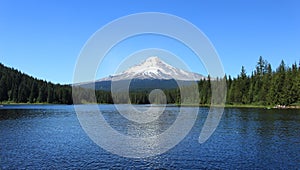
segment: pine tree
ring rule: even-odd
[[[18,93],[17,102],[25,103],[28,102],[29,93],[30,93],[29,89],[25,83],[25,81],[22,81],[18,88]]]
[[[273,77],[271,85],[271,89],[269,94],[271,97],[272,104],[284,104],[284,99],[283,90],[285,78],[285,65],[284,61],[281,61],[281,63],[279,67],[277,69]]]
[[[7,82],[6,84],[7,80],[7,79],[5,75],[3,75],[2,77],[1,75],[0,84],[0,102],[5,101],[9,100],[8,99],[8,93]]]
[[[31,86],[30,94],[29,98],[29,102],[32,103],[36,102],[36,100],[38,96],[38,87],[36,81],[33,81],[32,85]]]
[[[46,93],[46,89],[44,84],[42,84],[41,86],[40,84],[39,91],[37,101],[37,102],[41,103],[46,102],[47,97]]]
[[[297,64],[296,63],[292,65],[292,71],[291,75],[292,81],[291,79],[292,83],[291,81],[292,84],[290,96],[291,98],[291,103],[294,103],[300,101],[300,68],[297,68]]]
[[[49,84],[47,87],[47,103],[53,103],[53,90],[51,85]]]

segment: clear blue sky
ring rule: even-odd
[[[101,27],[113,20],[126,15],[143,12],[160,12],[173,14],[190,21],[206,34],[215,47],[221,59],[226,73],[233,76],[238,75],[243,64],[246,68],[246,72],[251,73],[260,55],[272,64],[273,68],[278,66],[283,58],[289,65],[300,60],[300,1],[282,0],[250,0],[208,1],[196,0],[192,1],[160,0],[112,0],[94,1],[52,0],[30,0],[22,1],[0,0],[0,62],[8,66],[16,68],[35,77],[58,83],[71,83],[76,60],[81,49],[90,36]],[[108,68],[103,74],[112,74]],[[198,66],[191,63],[190,67],[197,68]],[[202,70],[193,69],[202,73]]]

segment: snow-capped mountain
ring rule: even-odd
[[[158,57],[154,56],[155,57],[150,57],[140,64],[133,66],[119,74],[118,74],[111,76],[98,80],[98,82],[101,81],[114,81],[127,80],[138,79],[143,80],[147,79],[154,80],[170,80],[172,79],[186,81],[192,81],[199,80],[205,78],[203,75],[195,73],[182,70],[183,69],[176,68],[168,64],[163,61]]]
[[[150,57],[140,64],[133,66],[119,74],[100,79],[94,82],[91,82],[76,84],[84,88],[89,88],[99,90],[110,91],[111,89],[112,82],[114,82],[115,88],[121,91],[126,89],[128,82],[130,83],[130,90],[168,89],[178,88],[178,81],[182,85],[188,86],[195,82],[205,78],[205,77],[200,74],[195,73],[182,70],[183,69],[176,68],[164,62],[157,57]]]

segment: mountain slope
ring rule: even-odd
[[[116,81],[124,80],[139,79],[149,79],[168,80],[172,79],[186,81],[191,81],[203,79],[204,77],[203,75],[186,71],[174,67],[164,62],[157,57],[156,56],[154,57],[150,57],[140,64],[132,67],[125,71],[119,74],[115,75],[105,78],[98,80],[101,81],[109,81],[107,80]]]
[[[179,84],[188,86],[194,82],[205,78],[203,75],[191,72],[185,71],[181,69],[176,68],[164,62],[157,57],[150,57],[140,64],[133,66],[119,74],[100,79],[94,83],[90,83],[80,84],[81,87],[88,88],[94,88],[94,86],[96,90],[101,90],[110,91],[112,82],[113,82],[116,88],[114,89],[122,90],[126,90],[126,86],[130,83],[129,91],[134,91],[140,90],[163,89],[173,89],[178,87],[177,81],[181,83]]]

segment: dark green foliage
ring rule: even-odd
[[[38,88],[37,82],[35,81],[33,81],[31,87],[29,99],[29,102],[32,103],[36,102],[38,100],[36,100],[38,96],[39,95],[37,90]]]
[[[6,101],[10,102],[21,103],[51,103],[68,104],[72,104],[72,99],[71,86],[67,85],[63,85],[55,84],[34,78],[12,68],[5,67],[4,65],[0,63],[0,102]]]
[[[8,100],[8,92],[7,94],[8,89],[7,84],[7,80],[6,75],[2,75],[2,74],[1,72],[0,85],[0,101],[4,101]]]
[[[199,87],[200,105],[201,104],[209,104],[211,101],[211,82],[209,74],[207,80],[206,79],[200,80],[198,85]]]
[[[285,65],[283,60],[276,71],[272,71],[271,65],[267,61],[260,57],[255,70],[251,76],[247,76],[243,66],[240,75],[232,80],[231,80],[230,76],[227,82],[228,91],[226,103],[231,104],[235,103],[238,104],[251,104],[274,105],[289,105],[300,101],[300,70],[296,63],[292,65],[292,68]]]
[[[53,86],[50,84],[48,84],[47,87],[47,103],[53,103],[54,99],[54,95]]]

